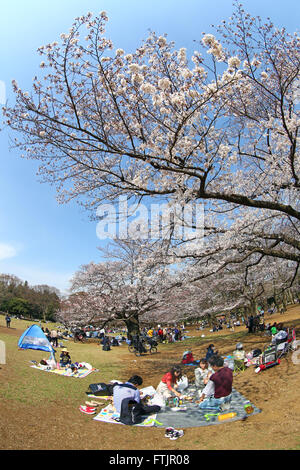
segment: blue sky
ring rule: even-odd
[[[0,107],[5,98],[12,106],[14,99],[10,83],[14,78],[23,89],[31,90],[32,79],[39,71],[40,56],[35,52],[39,46],[58,40],[61,33],[69,30],[74,18],[90,11],[96,14],[103,10],[107,12],[109,19],[107,35],[112,39],[116,47],[122,48],[128,53],[135,49],[148,34],[150,29],[160,34],[167,33],[168,39],[176,41],[176,48],[185,47],[193,52],[196,47],[193,41],[200,39],[202,32],[212,32],[210,24],[218,24],[231,16],[233,9],[232,0],[180,0],[154,0],[148,1],[122,0],[44,0],[11,0],[0,4]],[[0,135],[0,273],[14,274],[33,285],[46,284],[56,287],[65,292],[69,286],[68,281],[81,264],[102,260],[97,248],[101,243],[96,234],[96,222],[90,221],[88,215],[76,203],[61,205],[57,204],[55,189],[48,185],[39,183],[36,173],[37,164],[29,160],[21,159],[17,150],[10,148],[9,139],[11,132],[5,128]],[[264,18],[270,17],[275,25],[293,32],[299,28],[300,12],[299,2],[295,0],[243,0],[243,5],[250,14]]]

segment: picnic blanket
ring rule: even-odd
[[[119,421],[118,420],[120,416],[119,413],[115,412],[113,407],[110,403],[109,405],[102,409],[93,419],[97,421],[100,421],[115,424],[120,424],[125,425]],[[148,415],[142,422],[134,426],[144,427],[148,427],[160,425],[164,425],[163,424],[156,420],[157,416],[156,414],[151,414],[153,415]]]
[[[196,361],[189,363],[181,363],[182,366],[192,366],[197,367],[199,366],[200,360],[196,360]]]
[[[233,388],[231,405],[228,411],[219,412],[207,409],[203,410],[199,409],[199,403],[185,401],[183,407],[173,408],[167,407],[155,414],[145,417],[145,421],[135,426],[141,426],[148,427],[152,426],[164,428],[171,427],[178,429],[214,425],[245,419],[262,411],[254,405],[241,394]],[[116,424],[123,424],[117,421],[119,414],[115,412],[111,403],[100,411],[94,418],[97,421],[106,422]],[[193,397],[195,401],[198,398],[197,390],[193,386],[189,386],[184,392],[186,396]],[[231,412],[237,413],[233,418],[220,421],[217,415],[224,415]],[[245,410],[245,405],[251,405],[254,411],[249,415]],[[102,399],[107,398],[113,399],[111,397],[101,397]]]
[[[72,377],[79,378],[83,378],[87,376],[91,373],[97,369],[94,368],[90,369],[84,368],[78,369],[78,371],[77,372],[73,372],[68,369],[58,369],[50,370],[44,367],[41,367],[37,365],[33,365],[30,367],[40,370],[48,372],[57,374],[61,376]]]
[[[232,399],[230,409],[227,411],[219,412],[212,410],[203,410],[199,409],[199,404],[192,402],[183,403],[186,411],[177,410],[179,411],[174,411],[170,408],[162,409],[157,415],[157,420],[162,423],[164,427],[173,427],[176,429],[213,425],[245,419],[262,411],[256,407],[234,388],[232,391]],[[220,414],[226,414],[234,411],[237,415],[232,418],[223,421],[219,421],[218,416]],[[192,396],[197,399],[195,388],[189,387],[183,392],[188,396]],[[249,416],[246,412],[244,406],[250,404],[253,408],[253,412]]]

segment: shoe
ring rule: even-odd
[[[174,430],[173,434],[169,437],[171,441],[172,440],[175,440],[183,436],[184,434],[183,430]]]
[[[91,414],[95,414],[95,408],[91,408],[87,406],[81,406],[80,405],[79,410],[82,412],[86,414],[93,415]]]
[[[98,404],[100,403],[97,403],[93,401],[89,402],[90,401],[87,401],[85,402],[88,407],[90,407],[94,408],[100,405]]]
[[[82,407],[79,408],[81,412],[87,414],[91,415],[95,414],[95,410]]]
[[[173,434],[175,430],[174,428],[170,427],[168,429],[167,427],[165,433],[165,437],[166,437],[170,438]]]

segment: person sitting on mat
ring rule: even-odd
[[[55,370],[57,367],[57,365],[54,357],[50,357],[50,359],[43,358],[40,362],[39,364],[42,366],[45,366],[51,370]]]
[[[199,368],[198,366],[195,370],[195,384],[197,388],[203,389],[206,385],[210,377],[213,373],[213,369],[209,366],[208,362],[205,358],[201,358],[199,364]]]
[[[67,349],[68,348],[63,348],[60,357],[60,364],[58,364],[62,367],[66,367],[68,366],[72,363],[71,358]]]
[[[220,356],[214,356],[210,359],[209,363],[212,368],[214,372],[210,377],[208,382],[201,395],[199,409],[215,409],[220,411],[229,407],[230,406],[232,389],[233,377],[233,371],[228,367],[224,367],[224,359]]]
[[[237,343],[235,351],[233,353],[234,360],[241,361],[245,362],[246,354],[246,353],[243,348],[243,344],[241,343]]]
[[[177,387],[178,387],[177,383],[180,379],[182,376],[182,371],[180,367],[178,366],[174,366],[169,372],[164,375],[156,390],[157,393],[161,395],[166,400],[174,396],[181,398],[181,394],[177,391]]]
[[[217,355],[218,353],[219,352],[215,350],[214,344],[210,344],[207,349],[207,351],[205,359],[208,361],[209,361],[209,360],[213,355]]]
[[[117,413],[120,413],[121,409],[122,400],[126,398],[130,398],[140,404],[141,400],[140,392],[137,387],[142,385],[143,380],[140,376],[134,375],[127,382],[115,384],[113,388],[113,405]]]

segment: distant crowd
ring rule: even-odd
[[[62,326],[50,329],[41,325],[40,326],[53,347],[58,347],[59,340],[66,339],[73,339],[80,336],[86,338],[95,338],[99,339],[99,345],[100,343],[105,351],[110,350],[110,346],[117,346],[124,342],[130,344],[132,339],[127,334],[126,329],[98,328],[90,326],[82,328],[76,327],[77,328],[67,329]],[[140,338],[145,338],[156,341],[158,343],[171,343],[181,341],[185,338],[184,334],[185,326],[179,327],[176,325],[173,327],[161,327],[159,324],[157,327],[143,328],[140,333]]]
[[[257,314],[251,315],[247,317],[243,316],[237,317],[231,315],[229,319],[225,315],[216,319],[211,327],[210,332],[214,332],[226,329],[229,329],[233,331],[235,327],[238,327],[243,325],[247,328],[249,333],[265,332],[263,331],[269,332],[273,325],[269,322],[270,323],[266,323],[264,318],[265,312],[261,307]],[[267,310],[268,316],[277,313],[284,314],[285,308],[282,306],[279,308],[272,306]],[[209,324],[206,319],[200,323],[200,327],[196,328],[199,330],[204,330],[205,328],[209,328]]]
[[[152,327],[148,328],[144,327],[142,330],[142,335],[152,338],[161,343],[171,343],[184,340],[184,333],[185,329],[184,324],[180,327],[176,325],[173,327],[161,327],[159,324],[156,328]]]

